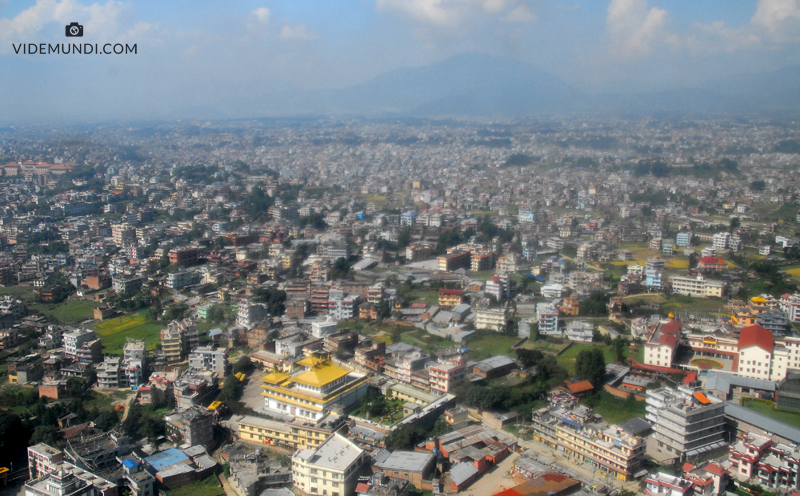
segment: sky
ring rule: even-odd
[[[181,119],[204,113],[227,117],[255,117],[270,113],[271,103],[309,91],[352,86],[398,68],[431,65],[454,55],[473,52],[510,58],[536,66],[586,93],[654,91],[694,86],[703,81],[767,72],[800,64],[800,0],[563,0],[271,0],[224,2],[199,0],[185,1],[0,0],[0,123],[114,119]],[[76,43],[136,45],[137,54],[104,55],[16,54],[19,43]],[[65,26],[74,21],[84,26],[83,38],[65,38]]]

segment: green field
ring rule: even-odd
[[[534,341],[526,340],[519,348],[534,350],[538,350],[546,354],[557,354],[570,344],[565,339],[563,343],[557,343],[541,339],[540,340]]]
[[[639,417],[644,418],[646,414],[646,401],[637,401],[634,403],[630,403],[625,399],[617,397],[605,391],[599,392],[600,402],[593,407],[594,412],[602,416],[603,421],[613,424],[619,424],[627,421],[633,418]]]
[[[13,287],[0,288],[0,295],[11,295],[22,300],[31,314],[42,313],[50,320],[59,322],[63,324],[72,324],[93,318],[93,309],[100,305],[98,302],[80,299],[69,299],[57,304],[41,303],[36,303],[36,294],[34,288],[30,286],[11,286]]]
[[[513,358],[512,350],[512,346],[521,339],[515,336],[508,336],[492,331],[480,330],[466,339],[469,350],[469,358],[472,360],[479,360],[498,355],[505,355]]]
[[[225,494],[224,490],[221,485],[217,476],[212,473],[202,480],[198,480],[186,485],[181,486],[176,488],[167,490],[166,494],[170,496],[216,496]]]
[[[135,314],[123,316],[94,324],[95,331],[102,341],[105,353],[114,354],[121,354],[127,337],[135,339],[146,339],[147,350],[154,350],[160,341],[160,332],[162,325],[148,320],[146,309]]]
[[[742,404],[742,406],[777,420],[796,427],[800,427],[800,413],[777,410],[773,408],[769,402],[761,401],[748,398],[744,398]]]
[[[613,363],[615,360],[615,353],[611,346],[603,344],[580,344],[574,343],[563,353],[557,357],[557,363],[563,367],[571,374],[575,374],[575,365],[579,352],[585,350],[589,350],[595,347],[600,346],[604,354],[606,363]],[[627,349],[625,351],[626,358],[631,357],[637,362],[642,363],[644,359],[644,351],[643,347],[639,347],[636,352],[632,352]]]

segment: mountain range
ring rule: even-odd
[[[561,79],[526,63],[506,58],[470,53],[455,56],[429,66],[397,69],[360,84],[345,88],[314,91],[274,99],[270,110],[282,114],[297,114],[417,117],[516,117],[573,113],[615,115],[754,115],[792,116],[800,112],[800,65],[776,71],[707,82],[691,87],[648,93],[627,93],[590,95],[576,89]]]

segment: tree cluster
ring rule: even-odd
[[[605,358],[601,347],[593,347],[592,349],[580,351],[577,357],[575,370],[577,378],[588,380],[596,390],[602,387],[603,381],[605,374]]]

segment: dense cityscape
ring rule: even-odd
[[[58,127],[10,126],[0,130],[0,336],[2,385],[0,392],[0,480],[17,494],[36,496],[132,495],[325,496],[649,494],[659,495],[789,494],[800,485],[800,267],[800,129],[796,122],[764,119],[446,121],[429,119],[338,120],[309,118]]]

